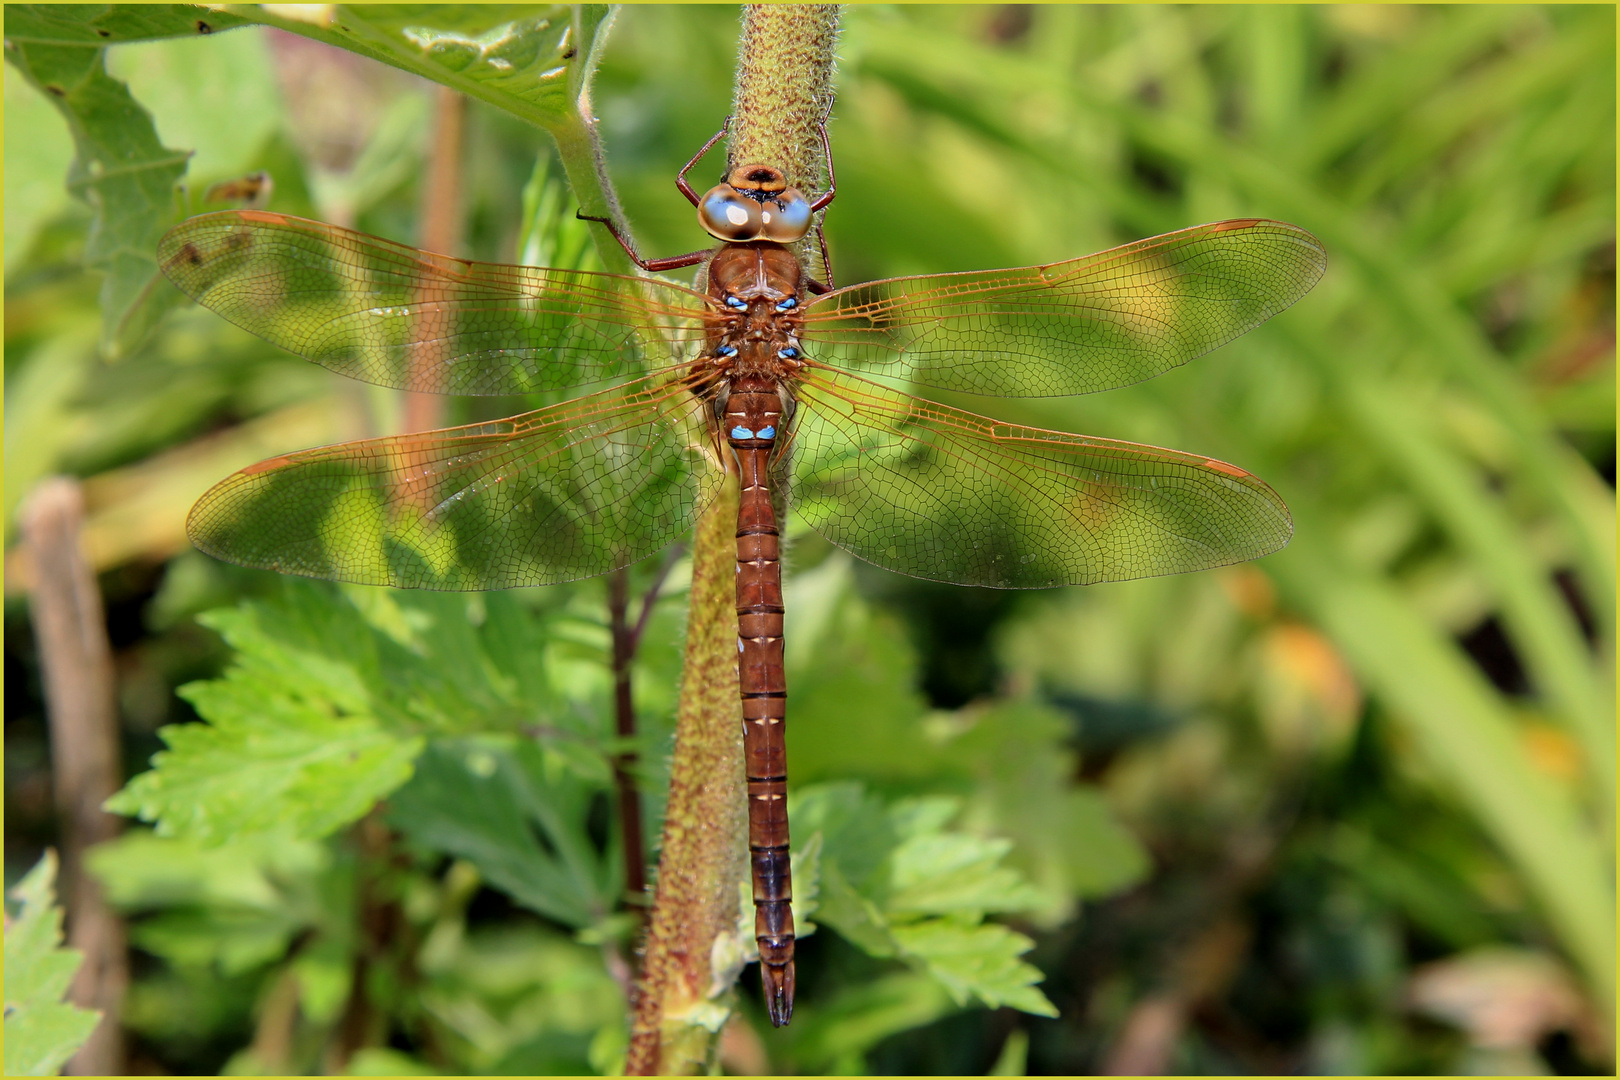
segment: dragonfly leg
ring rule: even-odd
[[[590,216],[576,210],[576,219],[595,222],[603,224],[632,261],[641,269],[648,272],[660,272],[695,265],[701,262],[711,254],[709,248],[683,255],[651,260],[644,260],[608,217]]]
[[[819,122],[818,127],[823,147],[828,175],[828,190],[810,204],[811,211],[816,212],[826,208],[833,200],[836,194],[836,182],[827,124],[830,119],[833,103],[829,101],[827,112]],[[806,291],[819,295],[832,291],[836,288],[825,236],[824,229],[818,228],[816,232],[822,258],[822,266],[826,275],[826,283],[821,283],[812,279],[805,282]]]
[[[831,291],[836,288],[825,236],[824,229],[817,229],[817,237],[819,244],[826,277],[826,283],[811,280],[806,283],[807,289],[813,293],[819,294]]]
[[[829,103],[828,114],[819,122],[818,126],[823,146],[828,176],[828,189],[810,204],[810,211],[815,212],[825,209],[833,200],[836,194],[836,183],[829,137],[826,126],[831,112],[831,103]]]
[[[728,116],[719,131],[705,143],[701,149],[694,155],[678,174],[676,181],[677,187],[681,192],[695,207],[699,205],[700,198],[685,180],[687,174],[708,151],[723,137],[727,134],[732,117]]]

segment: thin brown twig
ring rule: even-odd
[[[631,633],[631,653],[633,657],[638,650],[640,642],[662,588],[671,572],[688,545],[683,541],[674,545],[667,550],[663,563],[653,581],[643,595],[642,608],[636,624]]]
[[[636,730],[632,688],[632,668],[639,646],[662,588],[685,546],[683,542],[668,550],[658,572],[642,598],[641,609],[634,627],[628,626],[629,590],[629,568],[616,571],[608,578],[608,599],[615,695],[616,734],[623,743],[634,738]],[[623,749],[614,757],[614,773],[620,814],[626,894],[637,923],[632,938],[638,942],[645,921],[646,857],[639,796],[634,777],[637,755],[633,749]],[[621,957],[618,964],[627,972],[627,989],[635,973],[633,960],[627,962]]]
[[[615,755],[613,767],[618,799],[622,840],[626,896],[633,898],[630,908],[637,920],[636,935],[637,939],[646,914],[642,901],[646,891],[645,855],[639,794],[636,788],[633,774],[636,758],[634,751],[627,748]],[[630,671],[637,645],[627,622],[629,582],[629,568],[621,568],[608,576],[608,602],[612,640],[612,662],[617,736],[624,741],[633,740],[636,730]]]

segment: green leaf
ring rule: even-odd
[[[231,5],[230,10],[239,16],[364,55],[452,88],[545,129],[553,138],[575,196],[587,214],[619,214],[600,165],[599,148],[582,112],[613,16],[608,5],[378,5]],[[607,269],[625,273],[631,266],[618,247],[602,240],[598,229],[597,243]]]
[[[189,4],[157,5],[132,4],[128,5],[8,5],[5,12],[5,39],[25,44],[96,49],[115,43],[202,35],[251,24],[247,21],[219,10]]]
[[[327,705],[290,692],[286,686],[236,668],[216,682],[189,684],[180,691],[208,723],[167,726],[159,731],[169,749],[153,756],[154,769],[137,776],[106,804],[108,809],[156,823],[159,834],[222,841],[237,834],[272,833],[299,838],[321,838],[362,817],[375,803],[410,778],[412,762],[422,748],[423,738],[393,735],[371,714],[338,715]]]
[[[805,1071],[819,1071],[832,1074],[857,1075],[867,1072],[862,1055],[889,1036],[929,1024],[953,1012],[958,1007],[939,980],[915,972],[900,971],[844,988],[828,1004],[805,1004],[796,1011],[792,1025],[786,1031],[794,1060]]]
[[[60,948],[62,912],[55,904],[54,881],[57,866],[55,853],[49,850],[10,895],[23,905],[15,918],[9,920],[4,936],[5,1000],[4,1033],[4,1067],[7,1075],[53,1075],[83,1045],[100,1020],[101,1013],[82,1009],[62,1000],[83,959],[77,951]]]
[[[438,1071],[425,1063],[397,1050],[380,1047],[368,1047],[357,1051],[349,1062],[345,1075],[356,1076],[438,1075]]]
[[[963,818],[976,834],[1005,836],[1014,842],[1007,859],[1041,891],[1037,920],[1052,926],[1071,915],[1078,899],[1115,892],[1145,877],[1150,863],[1139,842],[1116,821],[1098,791],[1073,781],[1077,771],[1070,721],[1053,710],[1026,703],[1001,703],[928,716],[916,687],[916,657],[898,623],[873,609],[854,589],[851,559],[839,553],[788,581],[787,657],[796,724],[816,734],[794,744],[791,764],[797,781],[857,776],[884,783],[925,783],[959,791],[967,803]]]
[[[624,995],[603,965],[601,952],[529,920],[487,924],[470,930],[447,965],[435,971],[421,998],[439,1028],[460,1044],[451,1060],[461,1065],[450,1072],[501,1075],[584,1075],[592,1072],[587,1061],[613,1057],[614,1036],[601,1034],[605,1027],[626,1031]]]
[[[311,947],[300,950],[288,967],[298,982],[300,1011],[314,1024],[322,1026],[329,1025],[336,1020],[349,997],[353,982],[353,960],[344,942],[327,937],[316,939]]]
[[[1013,1030],[1008,1036],[990,1069],[986,1075],[997,1076],[1027,1076],[1027,1064],[1029,1041],[1028,1032],[1021,1028]]]
[[[993,1009],[1006,1005],[1034,1015],[1057,1017],[1057,1010],[1034,984],[1044,977],[1039,970],[1017,958],[1034,946],[1030,938],[995,924],[981,924],[960,916],[926,921],[894,928],[893,932],[904,956],[921,961],[928,973],[945,986],[959,1004],[965,1004],[971,995]]]
[[[1371,690],[1384,698],[1435,769],[1440,772],[1490,836],[1517,865],[1573,959],[1583,967],[1596,993],[1605,1001],[1615,1000],[1615,944],[1613,870],[1602,844],[1567,791],[1533,767],[1523,751],[1514,718],[1479,669],[1388,583],[1335,565],[1324,540],[1304,540],[1280,566],[1285,584],[1305,602],[1339,643]]]
[[[353,51],[451,87],[555,133],[577,122],[577,103],[595,63],[594,49],[609,12],[604,5],[378,5],[339,5],[313,10],[307,20],[273,8],[234,4],[228,10],[245,18]]]
[[[862,786],[853,782],[802,787],[790,793],[790,817],[796,834],[809,840],[796,846],[805,849],[819,838],[821,845],[816,861],[818,879],[816,921],[834,927],[841,935],[874,956],[893,956],[895,948],[887,932],[887,920],[874,898],[887,888],[887,858],[899,841],[879,799],[866,794]]]
[[[946,914],[954,912],[1021,911],[1035,907],[1042,898],[1014,869],[998,865],[1013,847],[1011,841],[950,833],[934,833],[907,838],[891,855],[891,893],[887,907],[892,916],[915,914]]]
[[[4,134],[5,138],[4,207],[5,267],[13,273],[30,250],[39,231],[68,206],[68,196],[62,183],[73,157],[72,140],[46,96],[29,84],[14,66],[4,68]]]
[[[1078,899],[1112,894],[1143,879],[1152,866],[1140,842],[1117,821],[1103,796],[1096,788],[1075,783],[1077,756],[1068,745],[1072,730],[1069,720],[1050,708],[1022,702],[1006,702],[968,710],[934,726],[942,757],[957,772],[970,778],[964,819],[975,831],[1002,833],[1014,842],[1008,862],[1028,876],[1041,892],[1039,922],[1052,926],[1071,916]]]
[[[21,370],[7,370],[4,446],[5,518],[9,526],[18,505],[39,481],[59,470],[62,453],[87,426],[83,413],[73,407],[76,399],[85,388],[96,367],[96,332],[89,319],[43,342]]]
[[[1466,463],[1432,436],[1430,415],[1410,404],[1422,398],[1406,388],[1379,385],[1349,374],[1339,384],[1347,408],[1372,447],[1385,452],[1392,466],[1402,471],[1457,540],[1459,547],[1472,555],[1500,600],[1505,625],[1532,681],[1558,710],[1573,733],[1582,741],[1593,781],[1608,809],[1615,803],[1615,705],[1613,687],[1589,661],[1579,622],[1542,559],[1536,557],[1529,537],[1516,529],[1504,501],[1491,496],[1485,478],[1473,476]]]
[[[318,843],[265,835],[237,837],[217,846],[190,839],[167,838],[142,830],[90,849],[86,864],[101,882],[108,901],[124,913],[157,912],[132,924],[130,935],[136,945],[179,966],[215,966],[226,975],[248,971],[284,955],[295,934],[320,920],[319,882],[331,867],[329,852]]]
[[[424,740],[382,720],[367,682],[367,661],[376,659],[376,635],[352,629],[361,620],[351,606],[329,605],[327,623],[350,623],[350,634],[320,637],[316,606],[309,589],[285,589],[280,603],[253,604],[203,617],[239,649],[238,661],[220,680],[190,684],[180,690],[208,723],[165,726],[160,733],[169,748],[153,757],[154,769],[138,775],[106,804],[109,809],[156,823],[159,834],[219,842],[234,836],[267,833],[315,840],[353,822],[407,779]],[[296,630],[316,630],[312,640],[299,642]]]
[[[187,155],[162,146],[148,115],[132,98],[124,84],[109,77],[104,68],[105,50],[97,43],[127,30],[122,13],[113,19],[118,29],[98,25],[97,18],[113,16],[104,8],[66,7],[7,12],[5,57],[54,104],[66,120],[77,152],[67,177],[68,190],[92,208],[93,216],[85,251],[86,265],[102,273],[103,349],[111,355],[121,355],[142,337],[160,310],[181,300],[179,293],[160,282],[155,257],[158,240],[177,215],[176,185],[185,171]],[[158,21],[132,15],[146,37]],[[75,34],[83,38],[68,45],[60,42]]]
[[[392,798],[389,821],[419,843],[469,860],[489,883],[507,893],[515,902],[568,925],[583,929],[601,920],[614,906],[621,883],[620,863],[613,843],[600,853],[588,842],[586,824],[593,798],[607,792],[610,775],[582,777],[570,758],[527,739],[436,740],[418,759],[415,778]]]
[[[1040,1015],[1055,1015],[1055,1010],[1033,984],[1042,977],[1038,969],[1017,959],[1032,945],[1028,938],[982,920],[985,912],[1029,910],[1040,905],[1042,897],[1016,870],[1000,865],[1011,846],[1007,841],[980,838],[946,829],[961,805],[954,798],[930,797],[898,801],[888,806],[853,783],[814,786],[794,793],[790,814],[800,835],[820,840],[817,919],[873,956],[901,958],[935,978],[961,1006],[974,996],[991,1007],[1007,1005]]]
[[[200,616],[238,651],[235,662],[222,678],[181,688],[207,723],[169,726],[159,732],[169,747],[107,804],[111,809],[157,823],[159,834],[219,842],[234,835],[262,833],[317,840],[357,819],[410,778],[413,763],[430,733],[508,732],[539,722],[558,735],[557,748],[547,753],[545,783],[553,783],[558,766],[579,784],[603,785],[610,776],[587,703],[567,703],[554,694],[545,675],[557,607],[527,610],[511,595],[406,594],[287,580],[271,598]]]
[[[110,76],[125,81],[133,95],[151,115],[158,134],[165,143],[195,150],[188,164],[188,186],[194,196],[200,196],[211,181],[237,178],[257,168],[256,154],[275,133],[289,126],[276,80],[267,31],[255,28],[251,32],[123,45],[108,52],[107,67]],[[278,188],[294,179],[286,173],[272,174]]]
[[[793,744],[791,767],[797,781],[855,777],[891,779],[920,778],[932,776],[938,760],[917,722],[928,708],[916,685],[916,656],[898,620],[874,610],[854,589],[853,559],[838,552],[810,571],[792,574],[786,582],[787,631],[784,637],[789,684],[792,689],[795,730],[816,733]]]

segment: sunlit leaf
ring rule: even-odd
[[[239,833],[275,832],[294,837],[320,838],[362,817],[376,802],[410,778],[412,763],[424,744],[421,737],[390,734],[370,713],[335,716],[329,707],[289,694],[278,684],[237,671],[214,683],[191,684],[183,692],[207,723],[165,727],[161,733],[169,748],[153,756],[154,769],[140,774],[106,804],[109,809],[156,823],[160,834],[221,840]]]
[[[983,920],[985,913],[1028,910],[1041,904],[1040,895],[1014,870],[1000,865],[1010,846],[1007,842],[977,838],[947,829],[960,807],[956,800],[940,797],[900,800],[887,806],[852,783],[813,786],[796,791],[790,812],[800,836],[809,833],[821,841],[816,919],[874,956],[902,958],[937,979],[961,1006],[973,997],[992,1007],[1007,1005],[1044,1016],[1056,1013],[1034,984],[1043,977],[1038,970],[1017,958],[1033,945],[1029,939]]]
[[[1057,1010],[1034,984],[1044,977],[1039,970],[1017,958],[1034,946],[1032,940],[997,924],[979,924],[958,917],[938,919],[897,927],[893,930],[904,956],[921,961],[928,973],[945,985],[961,1005],[972,996],[992,1008],[1006,1006],[1037,1015],[1056,1017]]]
[[[248,21],[216,9],[187,4],[35,5],[19,4],[6,7],[5,38],[23,43],[55,47],[97,49],[115,43],[197,36],[248,25]]]
[[[590,75],[598,34],[609,14],[602,5],[380,5],[306,5],[307,18],[273,6],[231,6],[233,14],[359,53],[451,87],[556,133],[579,123],[576,102]]]

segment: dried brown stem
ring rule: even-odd
[[[68,1062],[64,1072],[77,1075],[102,1075],[123,1073],[125,1053],[119,1018],[128,978],[124,925],[105,903],[98,882],[83,870],[84,850],[119,834],[121,821],[100,807],[120,787],[121,771],[112,664],[101,597],[80,540],[85,506],[77,481],[59,478],[45,481],[31,496],[21,523],[35,572],[31,612],[42,668],[49,720],[55,798],[62,829],[62,893],[66,897],[68,944],[85,958],[70,990],[69,999],[82,1007],[102,1010],[103,1018],[83,1048]]]
[[[433,142],[423,190],[420,239],[421,246],[429,251],[456,256],[462,243],[461,178],[466,97],[443,85],[436,87]],[[445,399],[440,394],[412,390],[403,393],[402,430],[406,432],[432,430],[444,426]],[[415,362],[419,372],[416,383],[425,388],[433,374],[441,370],[443,358],[430,350],[421,350]],[[437,306],[425,304],[430,317],[440,317]],[[423,297],[424,302],[437,297]],[[446,337],[441,333],[430,337]]]

